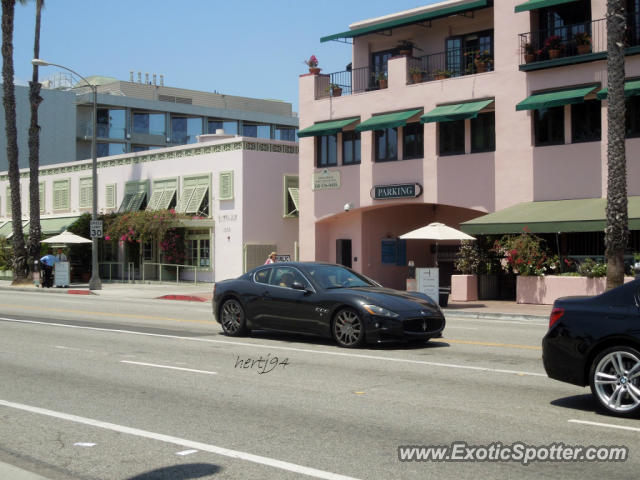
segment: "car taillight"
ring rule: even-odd
[[[560,307],[554,307],[551,312],[550,316],[549,325],[549,329],[564,315],[565,311],[565,309]]]

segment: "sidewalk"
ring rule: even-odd
[[[97,295],[105,297],[123,299],[150,299],[207,302],[211,301],[213,285],[205,283],[195,285],[189,284],[161,283],[103,283],[101,290],[90,291],[87,284],[73,284],[66,288],[52,288],[42,289],[31,285],[19,286],[11,286],[11,282],[7,280],[0,280],[0,291],[21,291],[45,294],[62,294]],[[448,306],[443,309],[446,315],[479,318],[497,318],[504,317],[535,320],[548,319],[551,311],[551,305],[540,305],[518,304],[513,301],[489,300],[472,302],[449,302]]]

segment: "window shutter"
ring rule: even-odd
[[[234,195],[234,184],[233,171],[229,171],[225,172],[220,172],[219,177],[219,200],[228,200],[233,199]]]
[[[186,187],[186,185],[183,189],[182,194],[178,201],[176,208],[176,213],[185,213],[187,206],[190,202],[192,196],[193,196],[196,187]]]
[[[162,194],[161,198],[159,200],[157,205],[157,209],[168,209],[176,193],[176,188],[172,188],[168,189],[165,189]]]
[[[46,208],[45,209],[46,205],[45,199],[46,201],[45,192],[45,185],[42,181],[39,184],[39,201],[40,213],[44,213]]]
[[[299,208],[298,209],[299,191],[298,189],[299,185],[299,180],[298,176],[292,175],[285,175],[283,183],[283,217],[297,217]]]
[[[123,213],[129,211],[129,206],[135,194],[131,193],[126,193],[120,206],[118,210],[118,213]]]
[[[198,185],[194,190],[194,192],[185,209],[185,213],[192,213],[197,214],[199,210],[203,200],[208,190],[208,186],[204,185]]]
[[[61,180],[59,181],[55,181],[53,185],[54,195],[54,210],[69,210],[69,180]]]
[[[106,208],[112,208],[112,209],[116,207],[116,184],[108,184],[110,185],[106,185],[105,194],[105,204]]]
[[[157,189],[154,188],[154,190],[149,201],[147,205],[146,210],[157,210],[158,208],[158,204],[164,192],[163,190]]]
[[[381,263],[386,264],[395,264],[397,259],[396,244],[396,239],[383,239],[381,245]]]
[[[79,208],[87,208],[92,206],[93,189],[92,186],[92,178],[81,178],[80,181],[80,191]]]

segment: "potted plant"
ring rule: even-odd
[[[423,74],[424,72],[421,68],[416,66],[413,66],[409,68],[409,74],[411,75],[412,79],[412,83],[416,84],[417,83],[421,83],[423,78]]]
[[[436,70],[434,73],[434,79],[436,80],[440,80],[445,79],[451,76],[451,72],[447,70]]]
[[[523,51],[524,55],[525,63],[530,63],[534,61],[535,61],[536,57],[535,51],[532,44],[527,42],[523,46]]]
[[[478,283],[477,274],[481,259],[481,254],[477,245],[472,241],[462,241],[454,263],[455,268],[462,274],[452,275],[451,282],[451,294],[453,300],[464,301],[473,301],[478,300]]]
[[[562,38],[559,36],[555,35],[547,38],[545,42],[545,48],[548,53],[550,59],[555,59],[559,57],[561,53],[562,47],[563,49]]]
[[[574,35],[574,40],[576,44],[578,54],[581,55],[586,54],[591,52],[591,36],[586,32],[580,32]]]
[[[331,82],[327,88],[327,92],[331,91],[331,95],[335,97],[337,96],[341,96],[342,92],[342,88],[338,85]]]
[[[476,69],[477,73],[483,73],[487,71],[488,66],[492,59],[489,50],[483,50],[481,51],[477,51],[474,56],[474,62]]]
[[[315,75],[319,74],[321,70],[318,66],[318,61],[315,55],[313,55],[307,60],[302,61],[309,67],[309,73]]]
[[[398,55],[411,56],[414,49],[421,50],[413,41],[409,40],[400,40],[396,48]]]
[[[382,71],[377,74],[377,78],[378,84],[380,89],[384,89],[387,88],[388,84],[387,77],[387,72]]]

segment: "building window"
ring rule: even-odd
[[[232,200],[234,197],[234,171],[225,171],[219,173],[219,200]]]
[[[285,175],[283,185],[283,205],[284,207],[283,216],[285,218],[299,217],[299,177],[296,175]]]
[[[135,133],[165,136],[166,132],[165,123],[165,115],[161,113],[135,112],[133,114],[133,132]]]
[[[278,140],[296,142],[296,136],[297,130],[293,127],[283,127],[277,126],[275,130],[275,139]]]
[[[172,116],[171,121],[171,126],[172,132],[171,139],[172,143],[181,144],[189,144],[194,143],[197,141],[196,137],[202,134],[202,118],[198,117],[186,117]]]
[[[398,137],[396,128],[391,128],[387,129],[374,131],[375,151],[375,162],[393,161],[398,159],[398,149],[397,147]]]
[[[420,123],[409,123],[403,129],[403,158],[405,159],[424,158],[424,126]]]
[[[474,153],[495,151],[495,112],[488,112],[484,113],[480,113],[476,118],[471,119],[470,123],[471,131],[471,152]]]
[[[564,106],[553,107],[534,110],[534,132],[535,138],[534,142],[535,146],[559,145],[564,143]]]
[[[438,125],[439,135],[439,154],[440,156],[465,154],[465,129],[464,120],[457,120],[455,121],[440,122]]]
[[[186,232],[187,253],[186,264],[196,266],[200,268],[210,268],[210,240],[208,230],[203,229],[201,230],[190,230]]]
[[[176,213],[191,214],[202,216],[209,216],[209,187],[211,180],[210,175],[203,175],[201,176],[185,177],[183,180],[183,185],[181,194],[176,206]]]
[[[92,177],[86,177],[84,178],[80,178],[79,183],[79,208],[92,208],[93,192]]]
[[[45,212],[46,199],[45,194],[45,183],[41,182],[39,184],[39,200],[40,212],[41,214]]]
[[[598,100],[587,100],[585,102],[571,105],[572,139],[572,143],[577,143],[595,141],[601,141],[601,102]]]
[[[142,256],[144,261],[152,262],[154,259],[154,244],[153,240],[150,239],[145,241],[142,246]]]
[[[640,137],[640,96],[633,96],[627,98],[625,102],[626,104],[626,137],[631,138]]]
[[[489,57],[493,58],[493,31],[484,31],[463,36],[451,37],[446,40],[446,70],[452,76],[458,76],[476,73],[477,68],[474,62],[474,58],[477,53],[486,53]],[[486,67],[491,71],[493,68],[493,61]]]
[[[218,129],[223,129],[225,134],[234,135],[238,134],[238,123],[235,121],[213,120],[211,118],[207,123],[207,132],[210,134],[215,134]]]
[[[271,129],[270,125],[266,125],[252,124],[244,123],[242,129],[242,135],[247,137],[267,139],[271,139]]]
[[[109,184],[105,186],[105,208],[112,209],[116,209],[116,184]]]
[[[132,145],[131,150],[133,152],[139,152],[153,150],[159,149],[164,147],[157,146],[143,145]]]
[[[96,135],[101,138],[124,139],[126,131],[125,109],[114,109],[98,108],[96,115]]]
[[[146,207],[147,210],[168,210],[175,206],[176,202],[175,200],[178,182],[177,178],[169,178],[171,179],[155,180],[153,182],[153,186],[152,193]]]
[[[354,131],[347,131],[342,133],[342,144],[343,156],[342,161],[343,165],[361,164],[361,133]]]
[[[58,180],[53,182],[53,210],[70,210],[70,179],[65,180]]]
[[[145,209],[147,204],[147,196],[149,189],[149,185],[148,181],[131,181],[125,183],[125,192],[123,200],[119,208],[118,213],[121,213]]]
[[[122,154],[126,153],[126,145],[123,143],[110,143],[98,142],[96,146],[96,153],[97,157],[103,157]]]
[[[385,51],[375,52],[371,54],[371,64],[370,69],[371,73],[370,78],[370,87],[375,89],[380,88],[379,83],[380,79],[387,78],[388,60],[395,55],[395,50],[387,50]]]
[[[318,168],[337,165],[337,135],[325,135],[316,137],[316,144],[317,166]]]
[[[399,266],[406,266],[407,263],[406,258],[406,240],[396,239],[383,239],[381,245],[381,264],[393,264]]]

